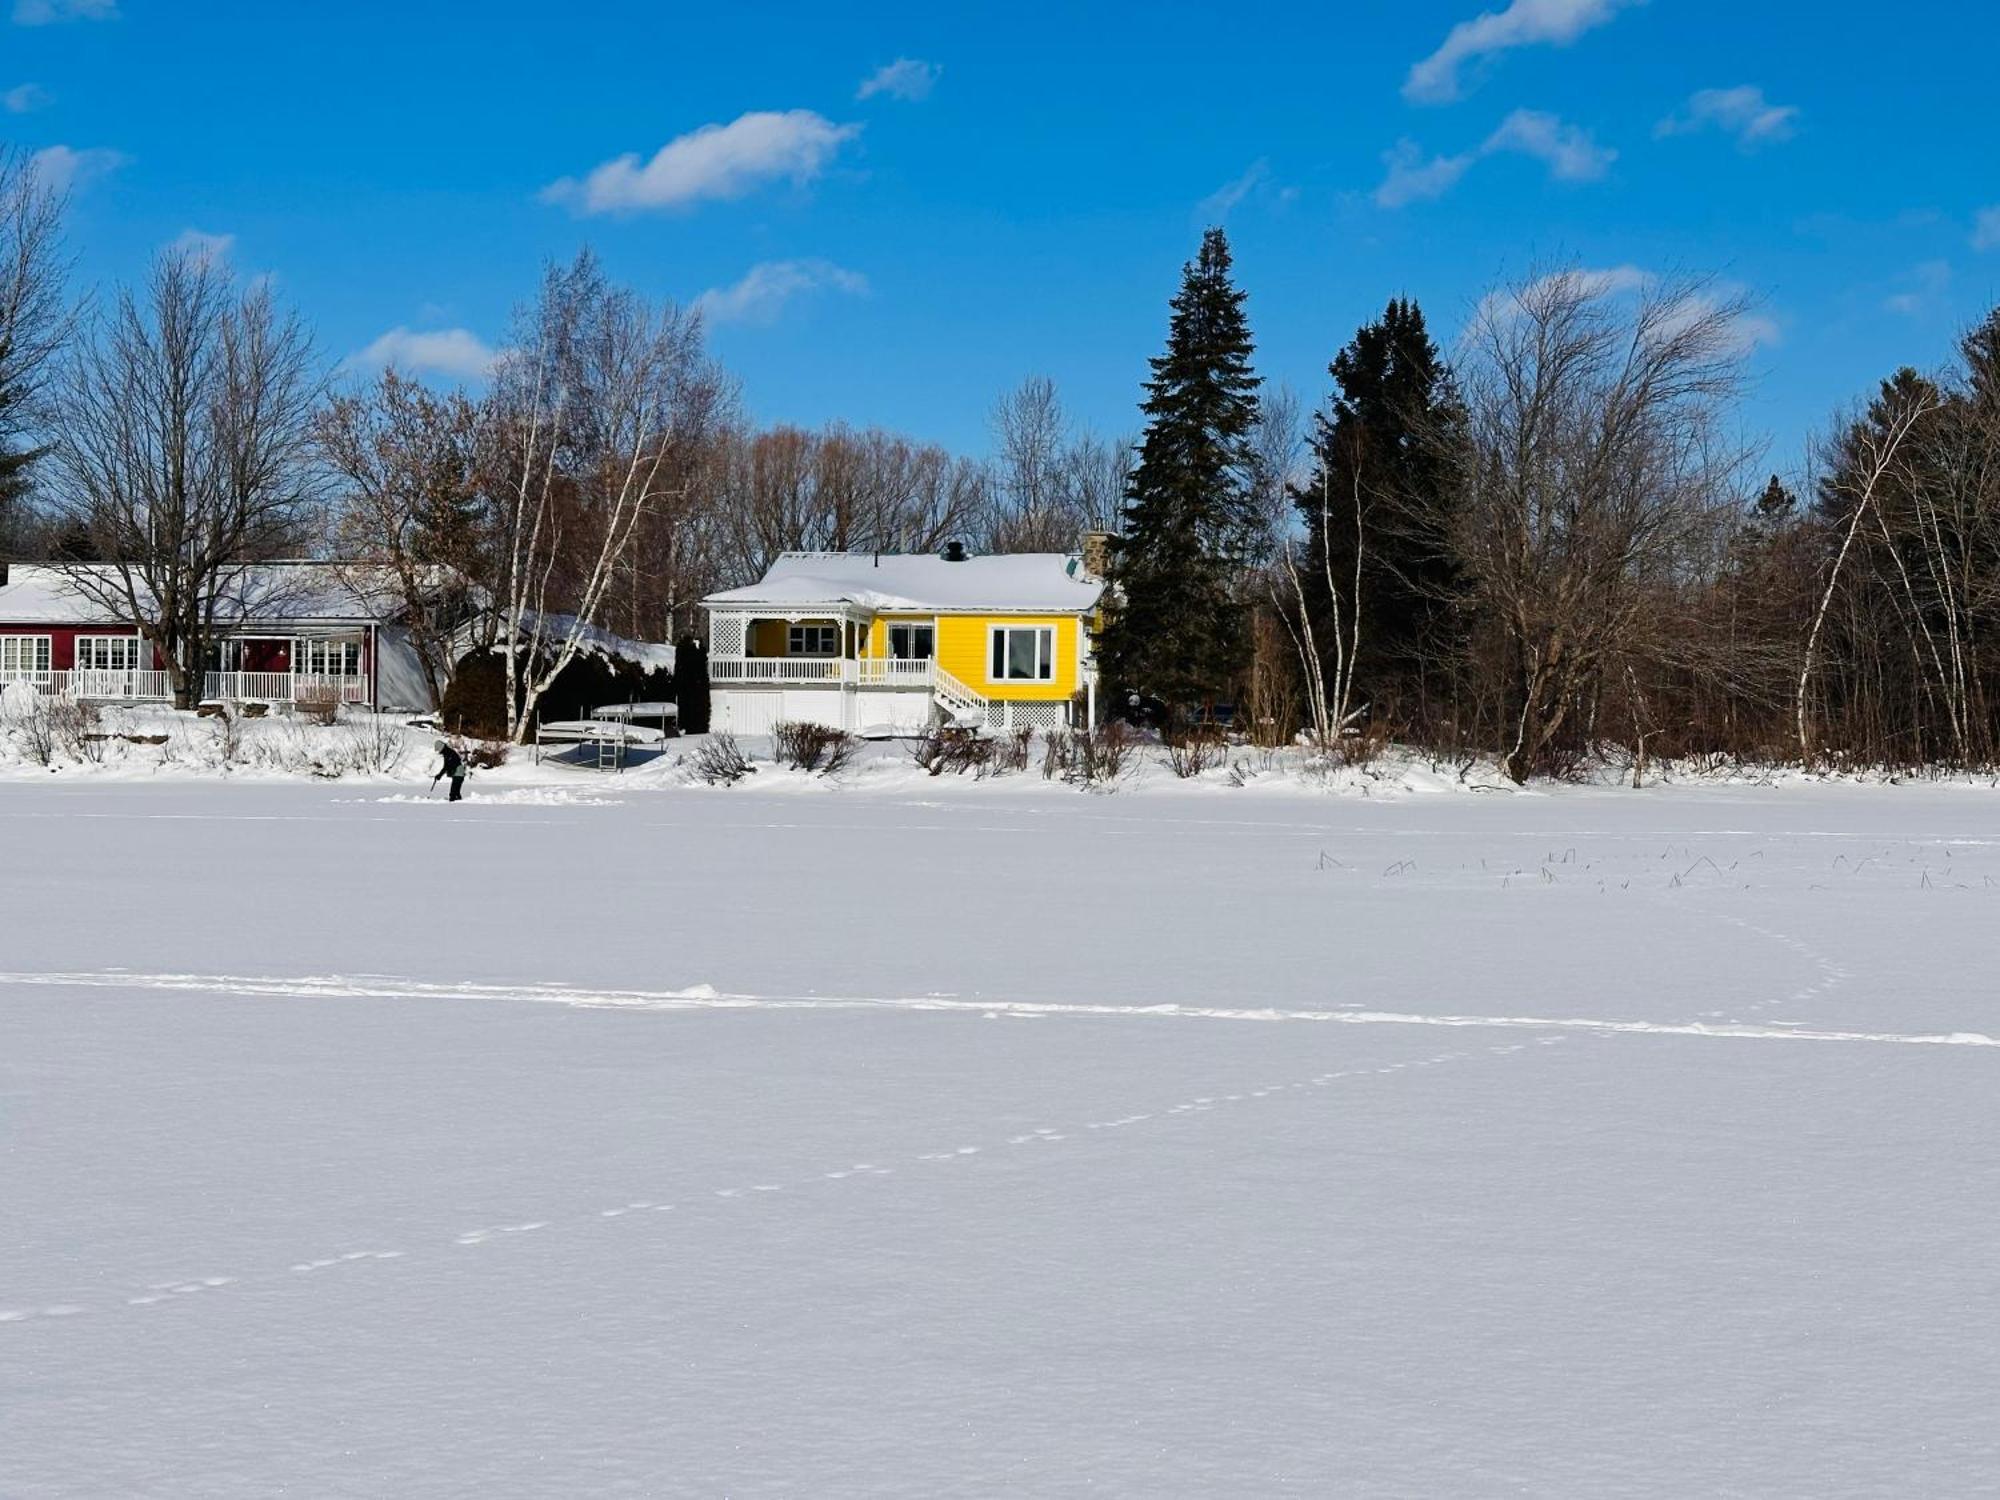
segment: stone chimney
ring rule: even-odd
[[[1115,538],[1112,532],[1101,530],[1084,531],[1080,539],[1080,554],[1084,570],[1101,580],[1108,577]]]

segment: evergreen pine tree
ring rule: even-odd
[[[1768,527],[1780,526],[1792,516],[1796,505],[1795,498],[1774,473],[1754,504],[1754,516],[1756,521]]]
[[[1319,640],[1334,640],[1333,606],[1325,583],[1329,573],[1342,592],[1342,622],[1352,630],[1357,544],[1362,552],[1359,585],[1360,631],[1354,679],[1359,696],[1406,717],[1418,711],[1427,677],[1439,676],[1455,645],[1449,600],[1458,580],[1450,543],[1464,416],[1448,365],[1430,337],[1419,304],[1401,298],[1390,300],[1380,318],[1361,327],[1328,367],[1336,388],[1328,408],[1314,418],[1314,473],[1292,493],[1308,535],[1305,582]],[[1362,522],[1357,540],[1356,505]]]
[[[1120,598],[1099,645],[1106,674],[1114,689],[1145,692],[1182,711],[1227,695],[1247,653],[1247,624],[1237,585],[1258,531],[1251,443],[1258,407],[1243,293],[1232,284],[1230,251],[1222,229],[1210,228],[1173,301],[1166,352],[1153,360],[1143,410],[1148,422],[1127,487],[1123,533],[1112,562]]]

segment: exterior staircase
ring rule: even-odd
[[[932,696],[946,723],[966,728],[984,728],[988,721],[991,701],[933,662],[932,679]]]

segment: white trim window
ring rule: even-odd
[[[311,677],[358,677],[361,673],[361,643],[357,640],[300,639],[295,642],[293,659],[295,674]]]
[[[0,635],[0,680],[4,680],[49,674],[52,670],[52,637],[48,635]]]
[[[835,624],[822,622],[799,622],[788,625],[787,654],[791,656],[832,657],[839,654],[839,630]]]
[[[936,659],[936,621],[898,620],[889,622],[887,628],[887,651],[890,659],[901,661],[927,661]]]
[[[75,638],[75,666],[85,671],[131,672],[145,669],[142,663],[142,640],[136,636],[102,636],[80,635]]]
[[[1055,629],[1051,626],[1018,626],[997,625],[989,627],[988,678],[990,682],[1048,682],[1054,680]]]

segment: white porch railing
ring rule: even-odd
[[[708,664],[711,682],[725,683],[776,684],[793,683],[837,683],[867,687],[929,688],[933,680],[933,663],[927,660],[819,658],[801,657],[733,658],[711,658]]]
[[[169,699],[173,696],[168,672],[145,670],[90,669],[78,668],[66,673],[67,683],[58,689],[74,698],[105,701],[136,701]]]
[[[925,659],[865,658],[857,662],[859,685],[865,687],[876,686],[925,688],[931,685],[933,678],[933,661]]]
[[[286,703],[329,692],[337,694],[340,702],[358,704],[367,702],[367,679],[359,675],[315,675],[278,672],[211,672],[205,675],[204,696],[206,700]]]
[[[46,694],[103,702],[169,701],[174,697],[168,672],[106,669],[73,669],[65,671],[0,671],[0,686],[21,681]],[[203,699],[210,701],[257,701],[286,704],[320,692],[335,692],[343,703],[364,704],[368,701],[368,679],[361,675],[314,675],[283,673],[210,673],[205,674]]]
[[[762,683],[815,683],[848,681],[848,674],[842,669],[853,667],[853,662],[838,658],[787,657],[766,657],[762,658],[712,658],[708,664],[710,680],[715,682]]]

